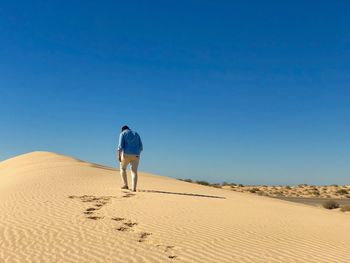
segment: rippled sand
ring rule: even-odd
[[[140,192],[134,193],[120,190],[119,171],[111,168],[48,152],[35,152],[13,158],[0,163],[0,262],[255,262],[349,262],[350,254],[350,214],[336,213],[323,209],[265,197],[230,191],[188,183],[165,177],[141,173],[139,180]]]

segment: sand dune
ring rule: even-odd
[[[254,262],[350,262],[350,215],[269,198],[187,183],[170,178],[141,173],[140,178],[140,191],[135,194],[120,190],[119,170],[85,162],[72,158],[48,152],[35,152],[16,157],[0,163],[0,262]]]
[[[350,201],[350,185],[346,185],[340,186],[336,185],[320,186],[301,184],[294,186],[264,186],[260,185],[252,186],[228,185],[223,186],[222,188],[228,189],[233,191],[254,193],[259,195],[263,195],[273,197],[288,197],[311,198],[336,199],[345,199],[342,201],[349,199]]]

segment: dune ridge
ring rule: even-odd
[[[34,152],[0,162],[0,262],[345,262],[349,262],[350,254],[350,216],[334,212],[285,201],[182,182],[175,179],[140,172],[140,191],[135,194],[120,190],[120,179],[118,170],[108,167],[49,152]]]

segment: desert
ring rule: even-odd
[[[120,175],[117,169],[83,161],[76,158],[49,152],[32,152],[0,162],[0,262],[7,262],[345,262],[350,258],[349,213],[339,213],[329,210],[263,196],[185,182],[164,176],[140,173],[140,189],[135,193],[120,189]]]

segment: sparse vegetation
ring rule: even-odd
[[[224,182],[221,183],[221,186],[230,186],[233,187],[238,185],[235,183],[229,183],[224,181]]]
[[[323,186],[318,186],[305,184],[293,185],[294,186],[288,185],[247,185],[232,183],[225,181],[221,183],[211,183],[207,181],[203,180],[181,179],[177,179],[185,182],[194,183],[202,185],[221,189],[220,188],[233,191],[240,192],[246,192],[255,194],[263,196],[280,197],[288,197],[317,198],[315,197],[324,198],[326,202],[328,198],[329,199],[345,199],[350,198],[350,185],[339,186],[335,184]],[[329,209],[334,209],[332,208],[326,208]]]
[[[325,202],[321,205],[325,208],[328,209],[334,209],[339,208],[339,204],[336,202],[332,200],[330,200]]]
[[[283,197],[284,196],[283,192],[279,191],[277,191],[272,194],[275,194],[277,196]]]
[[[311,190],[311,194],[317,196],[321,195],[320,194],[320,193],[317,189],[312,191]]]
[[[350,212],[350,205],[345,205],[341,207],[341,211],[344,212]]]
[[[210,185],[210,183],[206,181],[200,180],[195,182],[198,184],[208,186]]]
[[[254,188],[256,187],[249,189],[248,191],[251,193],[257,193],[259,190],[259,188]]]
[[[192,183],[194,182],[190,179],[187,179],[177,178],[177,180],[184,181],[185,182]]]
[[[263,191],[260,190],[255,193],[258,194],[260,196],[267,196],[268,194]]]
[[[190,179],[184,179],[183,181],[191,183],[194,182]]]
[[[336,191],[336,193],[342,195],[349,194],[348,190],[344,189],[340,189]]]

